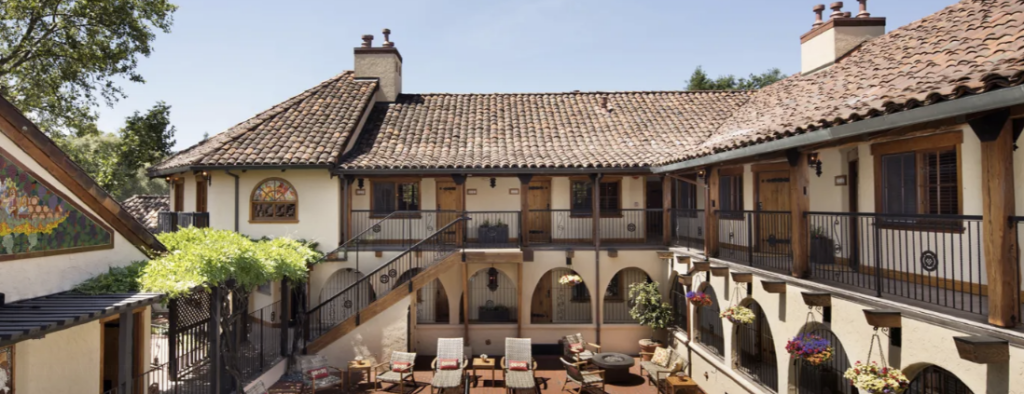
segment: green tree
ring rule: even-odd
[[[772,68],[765,72],[757,75],[753,74],[746,78],[737,78],[733,75],[726,75],[713,79],[708,76],[700,65],[691,75],[687,89],[691,91],[712,90],[719,90],[723,91],[736,90],[757,90],[772,84],[785,78],[780,69],[776,68]]]
[[[160,101],[144,115],[136,111],[133,115],[127,118],[125,126],[116,134],[102,132],[91,126],[80,130],[96,130],[83,133],[79,136],[67,136],[56,140],[58,144],[75,162],[118,200],[122,200],[136,194],[166,194],[168,189],[164,181],[157,179],[150,179],[146,176],[145,169],[170,155],[175,129],[170,123],[170,106]]]
[[[2,0],[0,4],[0,93],[29,116],[49,135],[77,134],[97,119],[95,109],[101,96],[108,106],[125,97],[121,84],[122,79],[143,84],[145,79],[137,71],[138,57],[151,55],[156,30],[168,33],[173,22],[173,14],[178,7],[165,0]]]

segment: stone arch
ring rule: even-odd
[[[910,385],[906,393],[911,394],[930,394],[934,393],[945,394],[974,394],[974,391],[953,373],[935,364],[923,363],[917,363],[905,368],[904,372],[910,381]]]
[[[422,271],[422,269],[418,267],[414,267],[404,272],[393,282],[392,281],[391,289],[394,289],[401,285],[405,284]]]
[[[817,322],[812,322],[804,325],[798,333],[808,333],[817,335],[829,341],[834,353],[830,360],[818,366],[814,366],[809,363],[799,359],[791,359],[788,377],[790,386],[796,388],[796,394],[858,394],[858,390],[853,386],[842,376],[852,364],[846,350],[837,335],[825,325]]]
[[[738,305],[744,306],[752,310],[756,318],[751,324],[733,324],[732,342],[733,356],[733,368],[756,383],[768,388],[774,392],[778,392],[778,375],[777,354],[769,320],[758,302],[750,297],[741,301]]]
[[[495,267],[480,268],[468,278],[468,296],[469,308],[464,308],[462,303],[464,299],[460,296],[460,322],[464,321],[464,311],[468,309],[470,323],[511,323],[517,321],[519,313],[517,286],[511,276],[502,269]],[[495,280],[491,281],[493,271]]]
[[[629,286],[634,283],[641,282],[653,282],[651,276],[645,271],[637,267],[626,267],[615,273],[608,281],[604,289],[602,300],[603,306],[603,317],[604,323],[635,323],[635,321],[629,314],[631,303],[628,298]]]
[[[698,291],[702,292],[709,296],[712,301],[712,305],[695,307],[695,320],[694,324],[695,335],[694,340],[719,357],[724,357],[724,333],[722,320],[719,315],[720,311],[717,294],[709,282],[703,282],[698,287]]]
[[[439,279],[435,279],[417,291],[417,301],[416,310],[417,324],[447,324],[450,322],[449,299],[446,291],[443,285]]]
[[[340,269],[331,274],[321,289],[318,300],[318,304],[325,302],[348,288],[364,277],[364,274],[350,269]],[[376,299],[376,294],[372,286],[367,286],[365,294],[369,297],[348,297],[353,299],[358,298],[365,298],[366,301],[360,300],[359,304],[359,309]]]
[[[536,324],[554,323],[559,324],[588,324],[593,322],[592,314],[591,293],[586,282],[571,286],[559,284],[558,280],[564,275],[574,274],[579,275],[576,271],[566,267],[558,267],[548,271],[541,276],[532,293],[530,309],[531,323]]]

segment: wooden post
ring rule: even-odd
[[[665,246],[670,246],[672,241],[672,235],[673,225],[672,221],[673,217],[672,212],[673,204],[672,193],[674,184],[673,179],[667,176],[663,176],[662,179],[663,203],[663,238]]]
[[[988,285],[989,323],[1001,327],[1014,327],[1020,320],[1017,302],[1018,280],[1015,231],[1008,224],[1009,217],[1015,215],[1015,201],[1013,159],[1014,130],[1009,110],[1000,110],[968,121],[970,125],[981,141],[981,169],[983,208],[983,247]]]
[[[719,177],[717,168],[706,168],[705,180],[707,187],[706,191],[705,208],[705,257],[718,257],[719,246],[718,215],[716,212],[719,208],[719,196],[720,192],[719,181]]]
[[[600,185],[602,174],[593,174],[590,176],[592,184],[592,225],[595,256],[595,277],[596,283],[600,284]],[[593,302],[595,310],[596,322],[596,339],[597,343],[601,343],[601,307],[603,303],[599,302]],[[598,297],[593,298],[598,300]]]
[[[787,152],[787,157],[790,168],[790,196],[791,218],[791,243],[793,259],[791,273],[795,278],[806,278],[810,275],[809,264],[809,226],[806,214],[809,210],[809,198],[808,194],[809,180],[809,172],[807,155],[794,149]]]
[[[524,308],[523,289],[523,263],[517,263],[517,305],[519,305],[517,313],[517,337],[522,339],[522,332],[523,310],[529,310],[528,308]]]
[[[468,284],[469,275],[468,274],[468,263],[464,261],[462,264],[463,290],[462,295],[462,311],[464,327],[464,333],[465,343],[470,343],[469,328],[469,320],[468,291],[469,291]]]
[[[416,352],[416,327],[418,319],[418,297],[420,290],[415,290],[410,293],[410,304],[409,315],[410,313],[409,322],[409,327],[410,325],[407,351],[412,352]],[[411,279],[409,283],[413,283]]]
[[[223,368],[221,353],[221,341],[219,321],[224,294],[221,286],[211,286],[210,318],[208,324],[208,335],[209,349],[208,347],[210,392],[212,394],[221,393],[221,388],[220,375]]]
[[[528,199],[529,191],[529,184],[533,176],[532,174],[520,174],[518,177],[521,183],[520,192],[521,207],[520,218],[520,243],[522,247],[528,247],[531,226],[530,223],[531,216],[529,212],[529,203]]]
[[[130,310],[119,314],[119,327],[118,332],[119,336],[118,353],[118,382],[119,392],[132,393],[131,384],[133,376],[133,365],[134,355],[133,345],[134,321],[132,312]]]

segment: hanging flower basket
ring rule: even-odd
[[[702,292],[695,291],[691,291],[686,293],[686,299],[696,306],[701,307],[711,306],[713,302],[709,296]]]
[[[849,379],[854,386],[871,394],[899,394],[904,392],[908,388],[909,384],[908,380],[901,370],[894,368],[879,366],[874,360],[869,364],[865,364],[858,360],[854,366],[850,367],[844,374],[845,378]]]
[[[734,324],[750,324],[755,320],[755,316],[752,310],[748,308],[736,305],[738,306],[732,306],[720,313],[720,317],[727,319]]]
[[[559,278],[559,284],[567,286],[574,286],[583,283],[582,279],[579,275],[573,274],[565,274]]]
[[[799,334],[786,343],[786,349],[793,359],[799,358],[815,366],[820,365],[830,360],[833,354],[833,350],[828,340],[813,334]]]

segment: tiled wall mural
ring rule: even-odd
[[[6,260],[108,248],[113,246],[113,236],[111,231],[69,201],[60,193],[39,179],[5,151],[0,150],[0,260]]]

